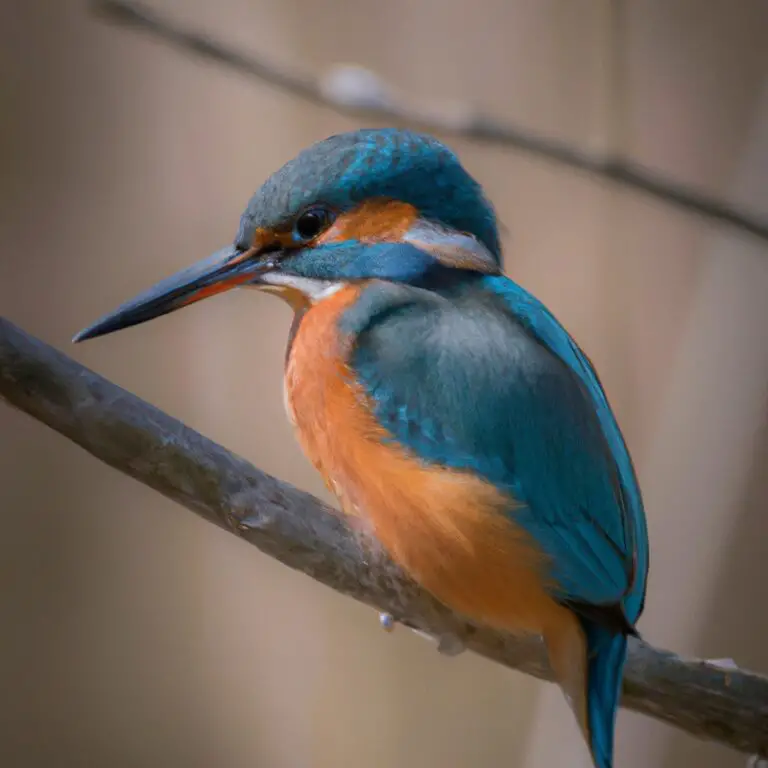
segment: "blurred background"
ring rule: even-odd
[[[432,645],[404,630],[383,634],[375,613],[287,569],[98,461],[24,415],[0,406],[0,765],[23,768],[42,766],[326,768],[332,766],[427,768],[590,766],[559,689],[473,657],[441,658]],[[129,331],[72,348],[71,334],[140,290],[232,240],[245,201],[266,176],[308,143],[361,124],[152,39],[98,22],[79,0],[0,0],[0,310],[4,316],[267,470],[327,499],[321,483],[299,451],[283,416],[281,376],[290,311],[272,297],[237,291]],[[676,210],[651,198],[509,149],[453,139],[449,142],[486,187],[506,227],[506,271],[550,305],[595,361],[635,457],[646,500],[652,544],[648,607],[639,628],[652,643],[686,654],[733,658],[742,666],[768,672],[768,516],[768,244],[749,235]],[[440,2],[356,0],[147,0],[151,7],[235,46],[319,71],[336,62],[363,63],[419,99],[467,100],[498,118],[589,150],[612,152],[755,213],[768,214],[768,4],[760,0],[644,0],[624,5],[621,40],[615,38],[616,5],[608,0],[445,0]],[[624,710],[619,716],[617,762],[622,768],[743,766],[746,758]]]

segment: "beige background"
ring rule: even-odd
[[[0,407],[0,681],[0,763],[4,766],[212,766],[428,768],[588,766],[586,756],[558,690],[469,656],[447,661],[410,632],[380,633],[375,614],[278,565],[90,457],[21,414]],[[246,199],[267,175],[307,143],[358,124],[149,40],[95,23],[76,0],[0,0],[0,309],[5,316],[282,478],[319,494],[322,486],[294,444],[282,413],[281,372],[290,312],[273,298],[237,292],[119,335],[72,349],[71,333],[156,280],[230,241]],[[650,641],[687,654],[735,657],[742,665],[768,670],[767,551],[768,246],[764,243],[518,153],[455,141],[463,160],[487,187],[507,225],[507,271],[549,303],[596,360],[636,458],[647,502],[653,552],[648,607],[640,627]],[[583,147],[619,149],[631,158],[768,216],[768,6],[761,0],[640,0],[628,4],[623,69],[611,67],[608,0],[498,0],[426,2],[271,0],[152,0],[153,6],[242,47],[318,68],[339,61],[361,61],[421,97],[471,99],[490,112]],[[745,758],[625,711],[619,719],[617,767],[742,767]]]

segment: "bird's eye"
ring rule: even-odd
[[[331,211],[326,208],[319,206],[314,206],[304,211],[296,220],[294,226],[294,235],[297,240],[302,241],[309,241],[315,238],[330,226],[333,221],[333,215]]]

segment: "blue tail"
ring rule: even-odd
[[[590,747],[595,765],[599,768],[613,768],[614,732],[616,717],[619,705],[625,660],[627,651],[627,640],[624,635],[615,633],[583,618],[582,623],[586,638],[588,662],[587,673],[587,712]]]

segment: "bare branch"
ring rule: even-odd
[[[144,483],[290,567],[303,572],[331,588],[389,614],[406,625],[438,637],[461,637],[467,648],[504,665],[549,681],[552,677],[540,643],[512,638],[465,623],[410,582],[383,554],[358,537],[338,514],[315,498],[268,475],[193,430],[0,318],[0,398],[51,427],[102,461]],[[623,706],[646,713],[699,737],[719,741],[745,752],[768,756],[768,678],[720,664],[682,658],[633,639],[625,679]]]
[[[401,93],[366,68],[345,66],[333,68],[319,79],[295,68],[279,64],[264,57],[240,53],[204,34],[190,30],[155,13],[140,3],[129,0],[92,0],[93,9],[110,21],[142,30],[193,54],[224,64],[318,105],[330,108],[338,112],[409,124],[437,134],[452,135],[509,147],[573,169],[595,175],[634,190],[639,191],[686,211],[739,229],[768,241],[768,221],[721,200],[714,199],[684,185],[654,173],[624,158],[587,152],[564,142],[546,138],[479,112],[468,103],[425,104]]]

